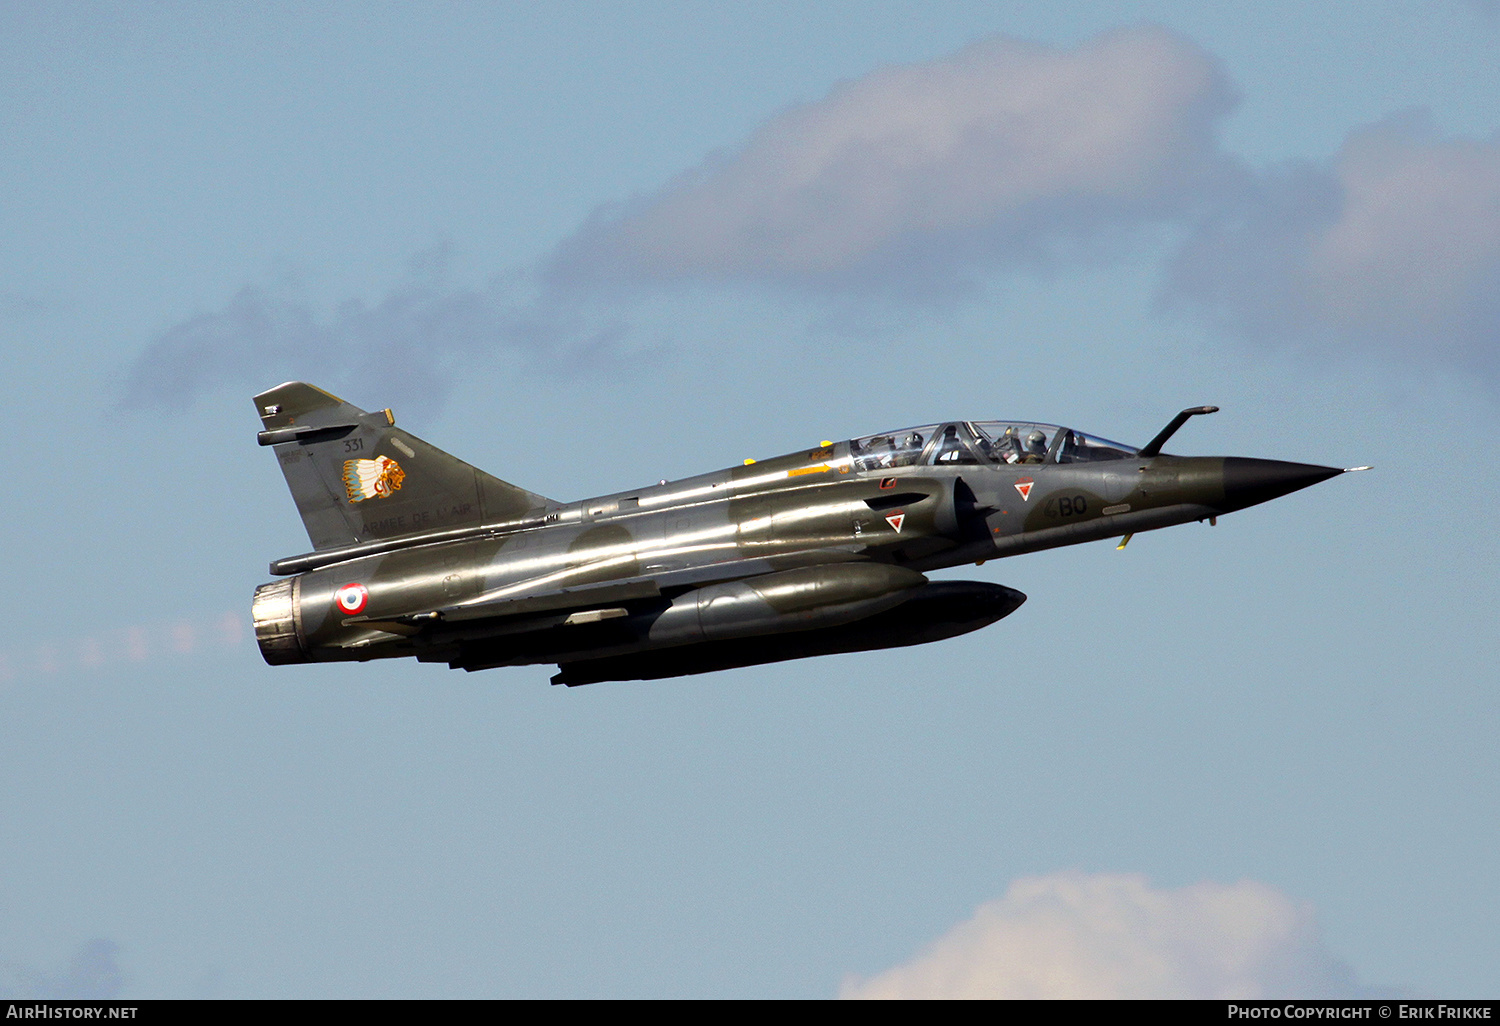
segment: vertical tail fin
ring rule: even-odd
[[[557,505],[553,501],[493,477],[396,427],[389,409],[371,414],[311,385],[289,381],[253,398],[265,429],[258,435],[259,444],[272,446],[315,550],[515,519]]]

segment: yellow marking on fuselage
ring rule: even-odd
[[[827,472],[832,468],[826,463],[815,466],[803,468],[796,468],[787,471],[787,476],[792,477],[810,474]]]

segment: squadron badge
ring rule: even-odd
[[[406,474],[396,461],[386,456],[378,456],[374,459],[357,459],[345,461],[343,465],[343,478],[349,502],[353,503],[372,498],[385,498],[401,488]]]

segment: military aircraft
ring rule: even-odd
[[[1010,614],[1026,600],[1021,592],[988,582],[928,580],[928,571],[1065,545],[1116,537],[1221,516],[1340,475],[1338,468],[1260,459],[1168,456],[1161,447],[1191,416],[1216,412],[1216,406],[1184,410],[1140,449],[1065,427],[1034,422],[960,421],[924,425],[836,442],[699,476],[575,502],[558,502],[498,479],[397,428],[390,409],[371,414],[307,383],[288,382],[255,396],[261,446],[272,446],[314,550],[274,561],[269,572],[281,578],[256,589],[251,610],[260,651],[270,665],[413,656],[467,670],[556,662],[555,684],[655,679],[806,657],[921,644],[972,632]]]

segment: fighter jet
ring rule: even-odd
[[[1007,616],[1025,601],[1023,593],[994,583],[927,579],[930,571],[1060,546],[1113,538],[1221,516],[1337,476],[1338,468],[1261,459],[1168,456],[1161,447],[1191,416],[1216,412],[1215,406],[1185,409],[1141,449],[1054,424],[986,420],[933,423],[839,441],[682,480],[574,502],[553,500],[491,476],[395,426],[392,411],[367,412],[309,384],[291,381],[256,396],[260,445],[272,447],[308,533],[313,551],[273,561],[274,581],[255,589],[251,614],[260,651],[270,665],[406,657],[465,670],[556,663],[555,685],[657,679],[806,657],[923,644],[971,632]]]

